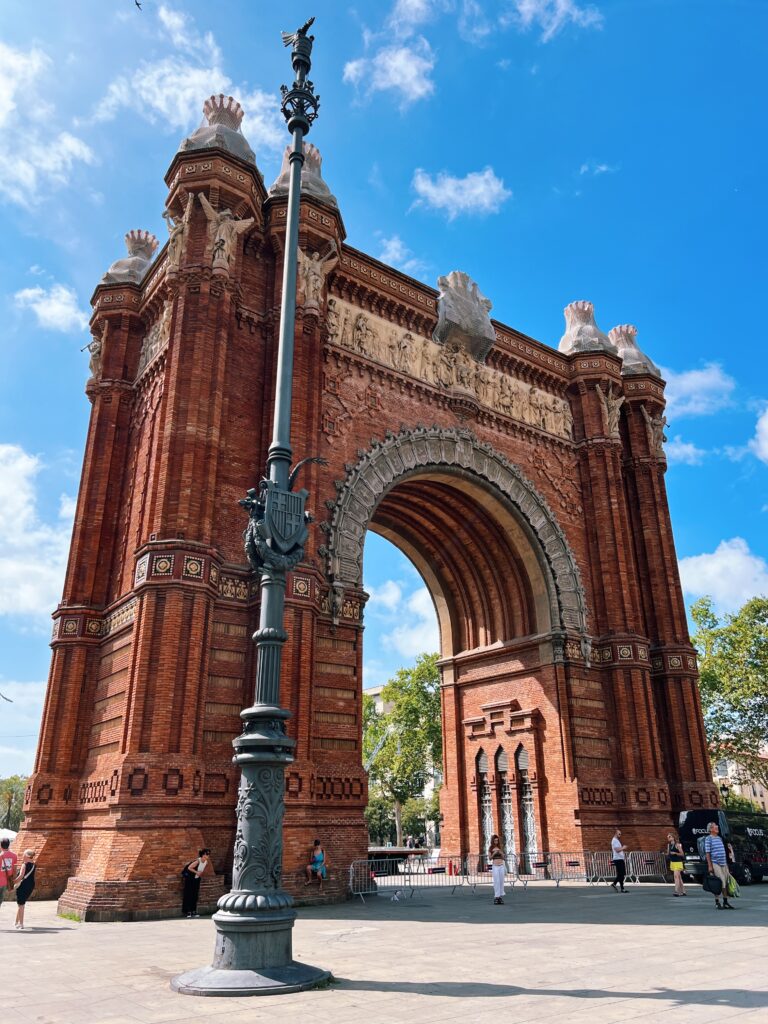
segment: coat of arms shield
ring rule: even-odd
[[[305,503],[309,493],[303,489],[295,492],[287,491],[273,485],[268,488],[266,496],[264,521],[265,531],[273,546],[285,554],[298,545],[303,545],[308,533],[305,521]]]

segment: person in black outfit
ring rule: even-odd
[[[199,849],[198,857],[186,865],[182,872],[183,882],[182,914],[187,918],[198,917],[197,907],[200,889],[200,878],[207,868],[209,863],[210,849]]]
[[[15,882],[16,895],[18,907],[16,917],[15,929],[24,930],[24,917],[25,905],[35,886],[35,874],[36,866],[34,862],[34,851],[29,849],[24,851],[22,861],[18,868],[18,872]]]

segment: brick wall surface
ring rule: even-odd
[[[296,458],[322,454],[329,465],[305,467],[302,478],[317,520],[301,563],[289,577],[281,696],[296,743],[295,760],[286,773],[284,872],[301,899],[300,873],[316,835],[327,848],[334,872],[324,898],[339,898],[349,861],[365,855],[367,782],[361,763],[361,699],[365,594],[354,581],[335,602],[328,562],[339,489],[376,450],[428,425],[499,453],[522,473],[549,510],[541,519],[480,472],[438,456],[416,470],[402,463],[375,500],[362,484],[355,493],[361,532],[370,526],[399,543],[424,575],[436,600],[441,627],[445,783],[441,795],[444,851],[463,855],[482,846],[480,800],[489,790],[494,827],[501,832],[504,799],[511,805],[516,842],[524,840],[523,797],[530,794],[537,849],[604,849],[616,824],[630,845],[659,846],[677,809],[718,803],[711,781],[664,484],[665,465],[644,419],[663,410],[663,385],[653,377],[622,378],[620,360],[605,354],[565,357],[500,324],[488,365],[569,402],[574,437],[561,437],[483,407],[467,390],[441,388],[419,378],[411,364],[395,368],[331,334],[325,313],[299,309],[295,342],[293,450]],[[212,273],[203,212],[194,207],[182,267],[166,274],[163,251],[141,286],[98,286],[92,328],[104,339],[101,375],[86,387],[92,410],[64,595],[54,618],[53,654],[39,747],[19,845],[38,850],[38,894],[61,896],[62,907],[89,919],[174,913],[179,903],[178,872],[202,845],[211,847],[217,875],[203,887],[209,904],[224,890],[231,868],[237,774],[230,760],[241,709],[252,697],[259,592],[243,556],[241,496],[262,474],[271,428],[286,203],[266,199],[262,183],[247,166],[218,153],[178,155],[167,177],[171,207],[191,188],[257,222],[225,275]],[[340,216],[329,206],[303,201],[299,244],[317,249],[335,240],[342,258],[326,283],[328,295],[417,336],[429,338],[437,320],[436,292],[345,246]],[[580,579],[589,645],[551,604],[555,567],[543,546],[561,530]],[[168,343],[140,373],[143,338],[165,311],[171,313]],[[609,436],[597,390],[623,394],[619,436]]]

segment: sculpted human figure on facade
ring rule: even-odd
[[[102,340],[94,336],[92,340],[86,347],[90,354],[89,367],[91,378],[98,379],[101,377],[101,371],[102,361],[101,357],[102,351]],[[106,333],[106,324],[105,326],[105,335]]]
[[[249,230],[255,221],[254,217],[237,220],[230,209],[216,211],[211,205],[205,194],[201,192],[198,196],[209,224],[209,240],[212,250],[212,265],[214,269],[221,269],[228,270],[230,265],[234,260],[236,242],[240,235]]]
[[[321,259],[320,254],[316,251],[309,256],[299,248],[298,253],[298,302],[306,308],[320,308],[322,299],[322,293],[326,277],[338,262],[338,253],[336,245],[332,240],[330,253]]]
[[[341,337],[341,316],[336,299],[330,296],[327,305],[326,321],[329,339],[333,341],[339,341]]]
[[[619,437],[619,429],[620,411],[624,401],[624,397],[619,394],[614,395],[612,386],[610,386],[606,395],[599,386],[596,389],[603,413],[605,430],[609,437]]]
[[[662,415],[652,416],[648,411],[645,405],[641,405],[641,409],[645,421],[648,437],[650,451],[659,456],[665,456],[663,445],[667,440],[665,429],[667,423],[666,417]]]
[[[169,240],[167,254],[166,271],[172,273],[178,271],[184,254],[188,230],[193,204],[193,196],[188,192],[185,210],[181,216],[174,217],[170,209],[166,208],[162,215],[169,233]]]

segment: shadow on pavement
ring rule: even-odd
[[[582,999],[647,1000],[673,1001],[678,1005],[696,1004],[746,1009],[755,1009],[768,1006],[768,993],[730,989],[694,990],[655,989],[649,992],[630,992],[615,990],[583,989],[530,988],[522,986],[484,983],[435,982],[431,983],[378,981],[361,979],[353,980],[336,977],[340,990],[353,991],[369,991],[465,998],[524,996],[541,996],[547,998],[562,996]]]
[[[453,896],[446,890],[422,890],[409,897],[407,888],[402,889],[399,901],[392,902],[390,891],[367,897],[364,904],[358,897],[344,904],[301,910],[301,917],[321,917],[325,919],[392,920],[486,924],[549,923],[696,926],[709,923],[719,927],[732,925],[765,926],[768,922],[768,885],[755,886],[742,890],[742,897],[735,901],[735,911],[716,911],[711,896],[697,887],[689,886],[689,896],[675,899],[670,886],[652,885],[635,885],[624,896],[606,887],[535,888],[507,890],[504,906],[493,906],[491,891],[479,887],[473,896],[471,889],[458,889]]]

